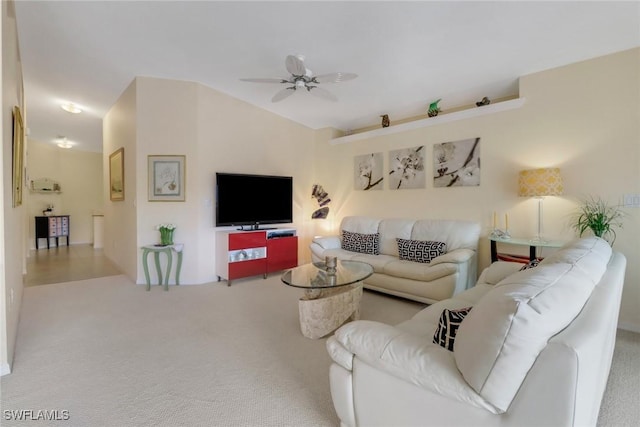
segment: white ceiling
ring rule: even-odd
[[[31,139],[49,143],[62,134],[82,150],[102,151],[102,118],[136,75],[195,81],[312,128],[333,127],[345,130],[378,124],[382,113],[394,120],[425,113],[429,103],[441,97],[441,109],[471,104],[485,96],[493,99],[517,94],[518,76],[640,46],[640,2],[504,2],[372,2],[366,1],[328,2],[108,1],[16,1],[16,11]],[[239,78],[263,77],[288,78],[284,62],[288,54],[304,54],[307,66],[317,75],[337,71],[359,74],[353,81],[321,85],[339,97],[337,104],[302,92],[275,104],[270,101],[281,85],[243,82]],[[64,112],[58,105],[67,100],[82,106],[86,111],[78,116]]]

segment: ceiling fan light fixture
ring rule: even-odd
[[[73,144],[65,137],[59,137],[57,140],[57,146],[61,148],[68,149],[72,148],[73,146]]]
[[[83,110],[75,104],[70,102],[66,102],[66,103],[61,104],[61,108],[66,111],[73,114],[78,114],[82,112]]]

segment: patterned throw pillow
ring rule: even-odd
[[[438,326],[433,337],[433,342],[450,351],[453,351],[455,339],[459,326],[470,311],[471,311],[472,307],[469,307],[457,310],[444,309],[440,317]]]
[[[379,234],[365,234],[346,231],[342,229],[342,237],[341,248],[353,252],[377,255],[379,254]]]
[[[429,263],[435,258],[446,253],[446,245],[444,242],[412,240],[397,238],[398,247],[400,260],[405,260],[424,263]]]
[[[519,271],[523,271],[524,270],[533,268],[538,266],[538,265],[541,260],[536,258],[532,259],[534,260],[531,260],[521,268],[520,269]]]

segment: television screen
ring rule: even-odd
[[[292,208],[293,189],[292,182],[292,177],[242,174],[230,173],[216,173],[216,226],[237,226],[250,225],[255,228],[262,224],[290,223],[293,221]]]

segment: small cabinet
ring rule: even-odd
[[[47,248],[50,249],[50,238],[56,238],[56,246],[59,246],[59,237],[66,237],[66,243],[69,247],[70,225],[70,219],[69,215],[59,215],[57,216],[35,216],[35,248],[39,249],[39,239],[43,238],[47,238]]]
[[[297,266],[297,237],[294,229],[275,229],[266,231],[257,230],[253,231],[220,231],[216,233],[216,267],[218,280],[226,279],[229,286],[233,279],[262,275],[266,278],[269,273]]]

